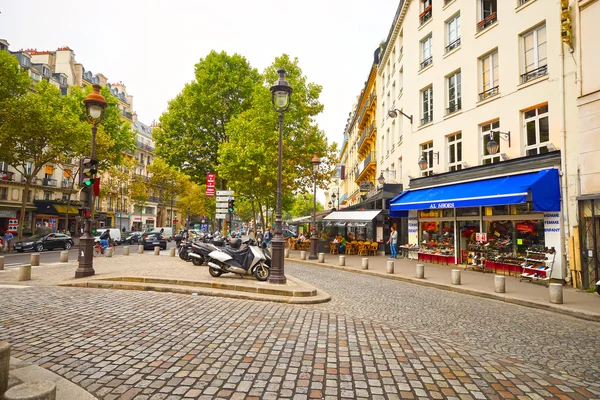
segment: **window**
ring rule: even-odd
[[[478,31],[480,31],[486,28],[492,24],[497,20],[497,0],[479,0],[480,20],[477,25]]]
[[[52,192],[44,191],[44,200],[53,200],[52,197]]]
[[[421,41],[422,55],[422,61],[420,65],[421,70],[432,63],[432,37],[431,35]]]
[[[0,171],[8,171],[9,167],[9,165],[5,162],[0,162]]]
[[[399,90],[398,97],[399,99],[402,95],[403,91],[403,67],[401,67],[399,73],[399,85],[400,89]]]
[[[433,149],[433,142],[432,142],[425,144],[421,145],[421,150],[422,154],[425,158],[427,161],[427,168],[421,171],[421,176],[428,176],[433,175],[433,162],[434,158]]]
[[[502,147],[500,136],[498,132],[500,125],[499,120],[494,122],[482,125],[481,126],[482,140],[480,141],[483,145],[482,158],[482,164],[490,164],[500,162]],[[495,130],[496,132],[492,134],[492,136],[494,141],[500,145],[499,149],[497,154],[490,155],[487,150],[487,144],[490,139],[490,131]]]
[[[550,144],[549,137],[548,104],[526,111],[523,114],[524,119],[525,135],[527,141],[525,146],[526,156],[545,153],[549,152],[548,144]]]
[[[449,171],[454,171],[462,169],[462,133],[458,133],[447,137],[448,142],[449,156],[448,161],[449,159]]]
[[[446,22],[447,28],[447,41],[448,45],[446,47],[446,53],[453,49],[459,46],[461,42],[460,35],[460,15],[456,15],[455,17]]]
[[[447,77],[448,87],[448,102],[447,115],[457,111],[461,109],[461,72],[459,71]]]
[[[402,166],[403,168],[402,161],[402,157],[398,158],[398,159],[396,171],[396,178],[395,176],[396,182],[402,183]]]
[[[396,97],[396,82],[394,81],[392,85],[391,93],[392,99],[395,99]]]
[[[391,151],[393,151],[395,147],[396,139],[396,121],[394,120],[392,121],[391,134],[390,140],[391,144],[391,148],[390,146]]]
[[[422,114],[421,125],[427,124],[433,120],[433,90],[432,85],[421,92],[422,102]]]
[[[7,200],[8,198],[8,189],[9,188],[3,187],[1,188],[0,189],[0,200]]]
[[[33,166],[32,162],[28,161],[27,160],[25,171],[27,175],[31,175],[32,174],[32,170]]]
[[[422,25],[426,22],[431,19],[432,15],[432,0],[422,0],[422,11],[420,15],[419,14],[420,21],[420,25]]]
[[[499,59],[497,50],[479,59],[480,60],[481,78],[482,85],[480,90],[482,90],[479,96],[480,101],[492,96],[499,94],[499,68],[498,59]]]
[[[547,74],[547,62],[546,39],[546,26],[544,24],[522,35],[523,57],[523,66],[521,78],[521,82],[524,83],[530,80]]]

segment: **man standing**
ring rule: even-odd
[[[4,235],[4,242],[5,250],[6,252],[10,252],[10,248],[12,240],[14,236],[13,235],[10,231],[6,231]]]
[[[393,226],[391,227],[390,240],[389,238],[388,243],[390,246],[391,254],[391,258],[396,258],[396,254],[397,236],[396,228]]]
[[[270,246],[271,241],[272,237],[272,232],[271,234],[270,228],[267,228],[265,233],[264,235],[264,239],[267,246]]]

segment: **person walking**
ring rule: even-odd
[[[387,243],[390,245],[391,254],[391,258],[396,258],[397,234],[396,228],[392,225],[391,230],[390,237]]]
[[[272,237],[272,232],[271,234],[270,228],[267,228],[265,233],[264,235],[264,239],[267,246],[270,246]]]
[[[4,235],[4,244],[5,252],[10,252],[10,248],[12,240],[14,236],[13,235],[10,231],[6,231]]]

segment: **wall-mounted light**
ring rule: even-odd
[[[427,169],[428,168],[427,153],[428,152],[423,152],[421,157],[418,162],[419,168],[423,171]],[[439,164],[439,152],[431,152],[432,157],[437,160],[437,164]]]
[[[401,114],[408,119],[409,119],[411,124],[413,123],[413,117],[406,114],[400,110],[396,109],[392,109],[388,111],[388,116],[391,118],[397,118],[399,113]]]
[[[510,131],[505,133],[504,132],[496,131],[490,131],[489,137],[489,141],[487,142],[486,147],[488,154],[492,155],[496,154],[499,150],[500,146],[493,138],[493,134],[497,133],[501,139],[509,141],[508,142],[508,146],[510,147],[511,146],[510,135]]]

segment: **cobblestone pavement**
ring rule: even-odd
[[[210,297],[197,297],[160,293],[48,287],[20,289],[0,288],[0,339],[13,343],[13,355],[54,371],[103,399],[254,398],[258,399],[355,398],[373,399],[394,398],[600,398],[600,384],[597,377],[590,382],[556,372],[540,358],[531,362],[511,353],[523,350],[539,337],[547,344],[570,333],[581,334],[597,344],[599,325],[543,312],[382,279],[300,265],[286,264],[289,273],[329,291],[336,298],[332,303],[315,306],[296,306]],[[598,351],[593,349],[578,365],[593,377],[598,365],[585,366]],[[497,336],[513,337],[508,347]],[[550,360],[554,350],[550,349],[542,355]],[[569,355],[573,364],[578,354]]]

